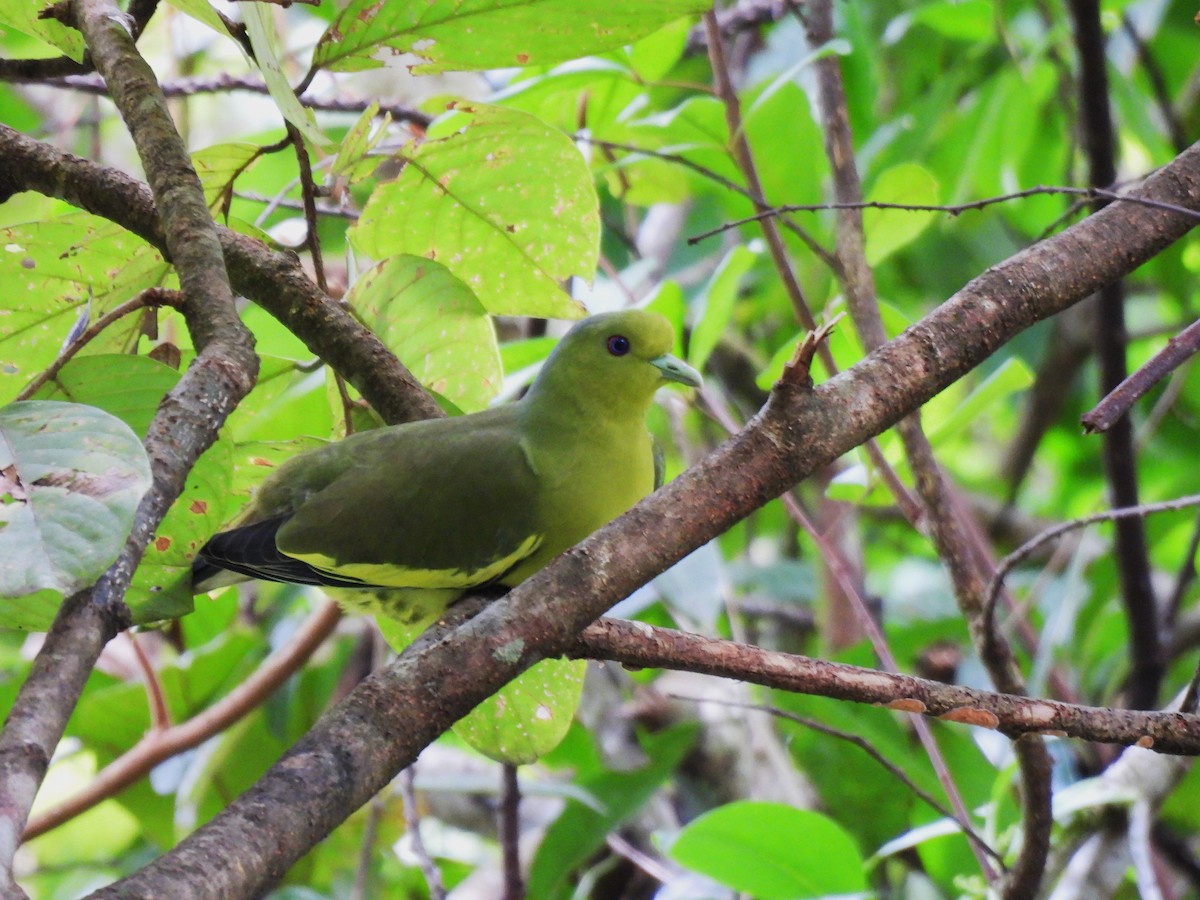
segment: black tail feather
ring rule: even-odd
[[[350,588],[373,587],[358,580],[342,578],[321,571],[304,562],[283,554],[276,545],[277,532],[287,520],[288,516],[278,516],[216,534],[202,547],[193,563],[193,584],[198,585],[224,570],[263,580],[284,583]]]

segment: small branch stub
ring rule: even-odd
[[[845,316],[845,312],[840,312],[815,331],[810,332],[800,341],[792,358],[785,366],[779,384],[807,389],[812,387],[811,367],[816,351],[821,344],[832,332],[841,319]]]

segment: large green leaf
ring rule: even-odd
[[[18,31],[40,38],[77,62],[82,61],[85,49],[82,35],[78,30],[69,27],[54,18],[42,18],[38,15],[42,8],[51,5],[25,0],[0,0],[0,25],[9,26]]]
[[[533,763],[560,743],[569,728],[580,702],[587,661],[550,659],[540,662],[503,687],[454,725],[454,732],[477,750],[498,761],[516,765]]]
[[[362,321],[373,330],[423,384],[467,412],[483,409],[498,392],[503,378],[492,320],[473,292],[441,264],[423,257],[402,255],[390,258],[368,270],[353,286],[345,298]]]
[[[818,813],[777,803],[740,801],[714,809],[687,825],[670,846],[669,854],[677,863],[762,900],[798,900],[866,891],[863,860],[851,837],[834,821]]]
[[[154,415],[165,394],[175,386],[181,376],[177,371],[148,357],[125,354],[99,354],[75,357],[61,368],[54,379],[42,385],[34,399],[84,404],[96,407],[121,420],[140,438],[145,438]]]
[[[127,425],[103,411],[84,405],[27,400],[0,409],[0,563],[0,598],[19,598],[45,589],[68,595],[92,583],[116,558],[124,544],[139,502],[151,484],[150,464],[138,438]]]
[[[11,291],[0,316],[0,399],[10,399],[35,375],[49,365],[82,326],[135,295],[139,290],[162,283],[169,268],[157,251],[132,234],[97,217],[79,213],[0,230],[0,279]],[[89,347],[89,351],[127,349],[140,331],[141,316],[132,314],[104,331]]]
[[[651,4],[638,0],[430,0],[423,3],[384,3],[377,0],[352,0],[320,39],[313,64],[333,69],[350,70],[378,67],[386,56],[409,51],[427,62],[414,71],[477,70],[551,64],[609,50],[638,39],[680,17],[703,12],[711,5],[703,0],[660,0]]]
[[[491,314],[579,318],[584,310],[561,289],[560,283],[574,275],[591,279],[599,254],[599,208],[588,167],[568,137],[527,114],[486,106],[459,106],[451,122],[458,130],[402,152],[406,165],[398,178],[374,192],[351,234],[352,243],[377,260],[406,253],[435,259],[467,285]]]

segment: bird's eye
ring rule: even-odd
[[[622,335],[612,335],[607,340],[607,348],[610,353],[615,356],[624,356],[631,350],[631,344],[628,338]]]

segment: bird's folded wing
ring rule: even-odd
[[[287,517],[279,516],[216,534],[201,550],[193,567],[193,583],[202,591],[206,583],[224,571],[234,572],[248,577],[276,582],[354,588],[364,587],[361,582],[339,577],[332,573],[323,572],[300,560],[281,553],[276,546],[275,535]]]
[[[465,589],[498,582],[538,550],[545,537],[538,513],[539,482],[509,420],[499,415],[479,417],[479,425],[468,430],[452,427],[446,420],[348,444],[349,455],[320,489],[303,497],[292,510],[218,534],[201,552],[200,561],[243,574],[268,580],[346,587]],[[335,469],[320,457],[314,459],[329,472]],[[288,474],[312,482],[303,472]]]

